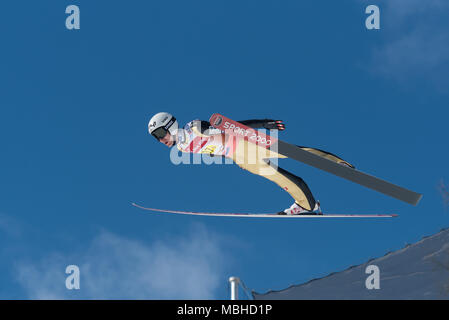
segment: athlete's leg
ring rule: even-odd
[[[233,157],[234,162],[242,168],[252,173],[266,178],[275,183],[289,193],[300,206],[307,210],[312,210],[315,206],[316,201],[306,183],[299,177],[275,165],[268,160],[268,157],[272,158],[276,157],[281,158],[287,158],[284,156],[243,140],[239,140],[237,144]]]

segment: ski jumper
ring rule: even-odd
[[[303,179],[274,164],[270,159],[275,158],[287,158],[286,156],[274,151],[265,148],[243,139],[238,138],[234,136],[226,135],[220,130],[212,127],[208,121],[195,120],[188,123],[178,134],[178,139],[177,146],[180,151],[196,153],[206,153],[212,155],[221,156],[232,159],[239,167],[252,173],[263,177],[277,184],[293,197],[296,202],[303,208],[307,210],[311,210],[315,207],[316,201],[311,191]],[[352,167],[353,166],[335,155],[322,150],[306,147],[300,147],[302,149],[333,161],[339,163]],[[263,120],[247,120],[239,122],[253,128],[264,128],[264,124],[274,120],[265,119]]]

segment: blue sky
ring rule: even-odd
[[[6,1],[0,15],[2,48],[0,55],[0,299],[35,298],[228,298],[227,277],[238,276],[255,291],[277,290],[337,271],[395,250],[448,226],[449,216],[437,188],[441,179],[449,182],[447,128],[449,93],[449,4],[440,0],[420,1],[211,1],[73,1]],[[289,159],[279,165],[305,179],[326,213],[398,213],[400,218],[383,220],[265,220],[183,216],[147,213],[130,206],[131,202],[158,208],[200,211],[275,212],[290,206],[293,199],[274,184],[231,165],[172,165],[168,149],[147,134],[147,121],[158,111],[170,111],[183,123],[219,112],[234,119],[268,118],[283,119],[288,129],[279,136],[287,142],[324,149],[343,157],[361,170],[425,194],[417,208]],[[71,4],[80,5],[82,29],[69,31],[65,27],[65,7]],[[81,290],[65,290],[65,266],[72,264],[80,266]],[[365,29],[365,7],[370,4],[380,5],[381,30]]]

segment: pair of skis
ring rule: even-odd
[[[399,186],[352,168],[337,163],[304,150],[296,146],[270,136],[216,113],[212,115],[209,121],[212,126],[223,131],[228,134],[241,138],[265,148],[275,150],[279,153],[296,160],[372,189],[410,204],[416,205],[420,200],[423,195]],[[269,217],[274,218],[342,218],[346,217],[359,218],[366,218],[395,217],[395,214],[334,214],[312,215],[288,215],[266,214],[236,213],[217,213],[195,212],[154,209],[152,208],[146,208],[133,203],[133,205],[139,208],[152,211],[194,215],[211,216],[254,217],[265,218]]]
[[[151,208],[144,207],[134,203],[131,204],[138,208],[149,211],[155,212],[170,213],[186,215],[204,216],[227,217],[257,218],[385,218],[396,217],[396,214],[334,214],[312,215],[279,215],[272,213],[226,213],[204,212],[198,212],[182,211],[170,210]]]

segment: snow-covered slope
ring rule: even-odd
[[[427,237],[416,243],[397,251],[388,253],[384,256],[367,262],[361,265],[351,267],[341,272],[333,273],[323,278],[315,279],[300,285],[296,285],[280,291],[270,291],[264,294],[253,292],[254,299],[449,299],[449,229],[445,229],[434,235]],[[376,265],[380,272],[380,289],[367,289],[365,283],[370,274],[364,273],[368,265]]]

